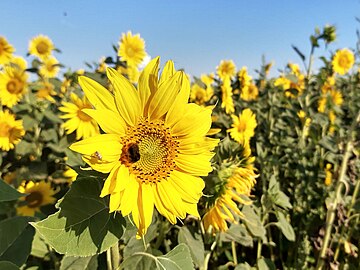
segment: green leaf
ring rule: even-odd
[[[0,179],[0,202],[17,200],[19,198],[23,196],[25,195],[19,192],[15,189]]]
[[[242,209],[242,213],[244,214],[245,218],[245,225],[252,235],[260,238],[265,239],[265,236],[266,232],[264,227],[261,222],[260,217],[257,215],[252,207],[253,206],[245,205]]]
[[[247,263],[246,262],[244,263],[238,264],[235,268],[234,270],[251,270],[251,266]]]
[[[224,237],[223,241],[234,241],[244,246],[251,247],[253,246],[253,239],[243,224],[232,224],[230,228],[224,233],[220,235]]]
[[[98,267],[97,256],[83,257],[64,256],[61,262],[60,270],[76,270],[80,269],[93,270],[97,270]]]
[[[19,270],[20,268],[14,264],[8,261],[0,261],[0,269],[3,270]]]
[[[38,232],[36,232],[34,236],[33,243],[32,241],[31,255],[39,258],[43,258],[44,259],[48,255],[49,251],[48,247],[44,241],[40,236]]]
[[[279,222],[276,223],[276,224],[281,230],[285,237],[290,241],[295,241],[295,233],[291,225],[287,220],[285,216],[282,212],[278,212],[277,214]]]
[[[183,270],[194,269],[189,248],[184,244],[180,244],[164,256],[155,256],[149,253],[141,252],[134,253],[131,257],[127,258],[121,265],[121,269],[148,269],[171,270]],[[138,255],[139,256],[148,258],[148,265],[145,265],[145,268],[136,267],[134,264],[137,260]]]
[[[259,260],[258,258],[257,265],[259,270],[276,270],[276,268],[273,262],[270,260],[266,258],[260,258]]]
[[[188,227],[184,226],[180,228],[178,236],[178,242],[179,244],[183,243],[187,245],[189,247],[192,258],[195,264],[199,267],[203,265],[205,257],[204,255],[205,253],[204,244],[201,235],[195,232],[195,233],[191,232]]]
[[[95,178],[80,178],[72,184],[70,189],[59,205],[60,210],[44,220],[35,223],[31,223],[41,235],[43,239],[59,253],[69,256],[91,256],[103,252],[118,242],[123,233],[124,220],[120,214],[109,213],[108,202],[109,204],[109,196],[102,198],[99,197],[102,187],[103,181]]]
[[[15,217],[13,218],[7,219],[0,222],[0,261],[9,261],[19,266],[25,263],[29,254],[30,254],[33,237],[35,232],[33,228],[27,224],[33,219],[29,217]]]

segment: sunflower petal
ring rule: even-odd
[[[152,59],[149,63],[144,69],[140,75],[139,80],[139,84],[138,86],[141,103],[141,108],[145,111],[145,107],[152,92],[153,94],[157,88],[158,80],[158,76],[160,57],[155,57],[157,58]]]
[[[167,61],[164,67],[159,81],[159,85],[160,85],[168,79],[172,77],[175,73],[176,72],[173,61],[169,60],[170,61]]]

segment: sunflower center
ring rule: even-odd
[[[41,204],[43,200],[43,196],[40,192],[36,191],[30,193],[25,199],[27,203],[29,208],[35,208],[41,205]]]
[[[135,51],[132,47],[128,47],[126,51],[128,56],[131,57],[133,57],[135,55]]]
[[[240,121],[237,128],[238,128],[238,132],[244,132],[246,129],[246,122],[244,121]]]
[[[157,121],[141,120],[137,126],[129,128],[126,136],[123,140],[123,150],[120,159],[121,163],[128,167],[131,173],[136,174],[138,181],[145,183],[155,183],[167,178],[171,171],[176,168],[174,159],[176,158],[178,143],[175,137],[171,135],[169,128],[166,128],[163,121]]]
[[[11,128],[11,126],[4,122],[2,123],[0,123],[0,137],[9,137],[10,132]]]
[[[36,51],[37,50],[39,54],[45,54],[48,50],[48,45],[44,42],[39,42],[36,47]]]
[[[81,120],[87,122],[92,120],[92,118],[85,113],[80,110],[78,110],[77,115],[80,119]]]
[[[18,94],[22,92],[22,83],[18,80],[14,78],[10,79],[6,86],[7,91],[12,94]]]

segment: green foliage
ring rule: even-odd
[[[0,178],[0,202],[11,201],[16,200],[24,195],[19,192],[12,187],[7,184],[2,180]]]

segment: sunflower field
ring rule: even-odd
[[[311,51],[308,56],[293,46],[301,64],[291,63],[277,71],[272,70],[273,63],[265,60],[254,76],[250,76],[245,65],[238,69],[232,60],[222,60],[212,73],[192,76],[169,61],[160,62],[160,57],[149,58],[141,34],[123,33],[111,56],[103,57],[99,62],[87,63],[84,69],[75,71],[63,66],[55,57],[61,52],[47,35],[38,35],[30,40],[27,56],[17,56],[10,40],[0,34],[0,270],[141,269],[237,269],[359,269],[360,221],[360,41],[351,48],[334,48],[330,45],[336,38],[336,27],[328,25],[317,29],[310,38]],[[318,55],[319,47],[331,56]]]

